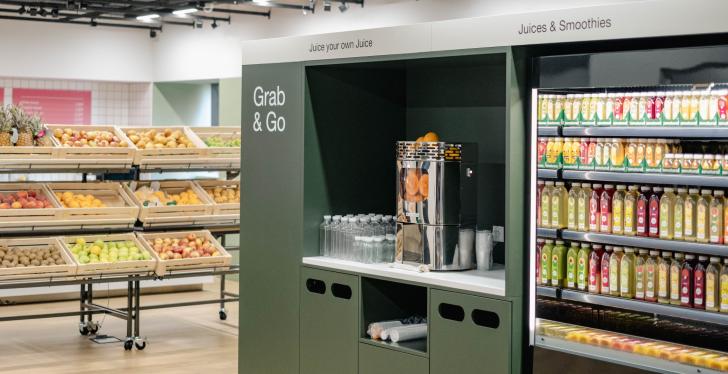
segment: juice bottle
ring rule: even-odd
[[[580,138],[579,149],[579,160],[582,165],[587,165],[589,162],[588,154],[589,150],[589,138]]]
[[[728,313],[728,258],[723,259],[723,266],[721,270],[720,277],[720,313]]]
[[[599,120],[603,120],[607,119],[606,108],[608,99],[608,95],[605,93],[601,93],[597,95],[596,108],[596,119]]]
[[[654,155],[655,167],[659,167],[661,164],[666,154],[668,153],[667,150],[668,149],[666,141],[663,139],[658,139],[657,142]]]
[[[631,138],[628,141],[626,153],[626,157],[628,161],[628,165],[631,167],[635,167],[639,165],[638,161],[637,160],[637,149],[638,143],[637,139]]]
[[[662,239],[672,240],[674,237],[674,225],[673,220],[674,216],[674,212],[673,208],[676,196],[675,196],[673,188],[667,187],[663,190],[665,191],[660,200],[659,225],[659,237]]]
[[[619,296],[626,298],[635,298],[635,292],[636,279],[635,270],[635,258],[634,249],[628,247],[624,249],[625,254],[621,256],[621,260],[619,265]],[[610,267],[610,273],[612,270]]]
[[[550,97],[552,95],[539,95],[540,98],[538,112],[539,120],[546,120],[548,115],[548,108]]]
[[[600,138],[598,138],[596,143],[595,150],[595,160],[596,166],[602,166],[606,165],[606,160],[604,160],[604,148],[605,144],[604,139]]]
[[[547,95],[546,98],[546,114],[545,112],[546,117],[550,120],[554,120],[554,115],[555,99],[556,95]]]
[[[684,204],[688,197],[687,194],[687,189],[683,188],[677,188],[678,193],[673,204],[673,218],[674,228],[673,233],[674,239],[679,240],[684,240]]]
[[[625,156],[625,151],[623,141],[619,138],[612,138],[612,141],[610,149],[610,159],[611,165],[616,166],[622,166],[624,162]]]
[[[633,121],[637,121],[640,119],[639,116],[639,102],[641,95],[640,93],[632,93],[631,96],[629,104],[629,110],[630,120]]]
[[[680,273],[680,305],[686,307],[693,307],[693,303],[694,269],[696,265],[695,260],[695,256],[692,254],[686,254]]]
[[[700,92],[699,101],[699,107],[698,112],[701,120],[705,121],[709,119],[710,96],[707,91]]]
[[[681,305],[681,296],[680,298],[681,290],[681,270],[683,265],[684,257],[683,253],[675,253],[670,265],[670,304],[675,305]]]
[[[582,94],[575,94],[573,98],[572,113],[572,120],[579,120],[582,108],[582,104],[583,96]]]
[[[587,183],[582,183],[581,188],[579,192],[577,204],[577,230],[584,232],[588,231],[589,227],[589,203],[591,196],[592,191],[591,184]]]
[[[571,147],[570,152],[571,150],[571,155],[572,163],[575,164],[579,161],[580,155],[580,150],[581,146],[582,138],[572,138]]]
[[[543,180],[538,180],[537,183],[536,198],[537,196],[536,202],[536,206],[537,214],[536,218],[537,222],[536,223],[537,227],[543,227],[542,224],[542,208],[541,201],[543,190],[545,186],[545,184]]]
[[[577,266],[579,247],[579,242],[572,242],[567,252],[566,257],[566,288],[576,288],[577,280]]]
[[[712,202],[712,190],[703,189],[697,202],[696,227],[696,242],[707,243],[710,241],[710,206]]]
[[[562,111],[563,113],[564,106],[565,96],[563,95],[555,95],[554,98],[553,116],[552,119],[556,120],[560,118]]]
[[[574,95],[572,94],[567,94],[564,103],[564,116],[565,120],[572,120],[573,118],[573,107]]]
[[[658,261],[658,279],[657,286],[658,302],[664,304],[670,304],[670,268],[672,260],[672,252],[663,251]]]
[[[663,189],[659,187],[655,187],[651,196],[650,196],[648,208],[649,209],[648,214],[649,219],[648,228],[648,233],[650,237],[659,237],[659,230],[660,208],[660,201],[662,190]]]
[[[723,212],[725,201],[723,196],[725,191],[717,190],[714,193],[714,197],[711,202],[709,210],[709,243],[720,244],[724,243],[722,234],[723,228]]]
[[[615,93],[607,93],[607,98],[605,102],[605,115],[604,119],[606,120],[610,120],[614,115],[614,109],[615,105],[616,95]]]
[[[636,164],[632,166],[638,167],[642,166],[642,165],[646,158],[646,140],[644,139],[637,139],[636,158],[635,160]]]
[[[637,221],[636,212],[637,214],[638,187],[633,185],[628,187],[628,191],[625,195],[624,204],[624,224],[623,229],[624,235],[630,236],[634,236],[636,233]]]
[[[637,116],[636,119],[641,120],[648,118],[648,103],[650,95],[649,93],[644,93],[639,96],[637,112]]]
[[[694,276],[693,285],[693,307],[697,309],[705,309],[705,296],[706,268],[708,265],[708,257],[702,255],[698,257],[698,261],[695,267],[693,272]]]
[[[583,97],[581,104],[581,109],[582,117],[584,121],[590,121],[592,117],[592,114],[590,110],[591,108],[591,94],[584,94]]]
[[[577,275],[576,277],[577,289],[584,291],[588,291],[589,281],[589,274],[591,251],[589,243],[582,243],[578,252],[577,257]]]
[[[645,263],[645,300],[651,302],[657,302],[659,290],[659,270],[658,266],[659,262],[659,251],[653,250],[649,252],[649,256]]]
[[[551,276],[552,252],[554,245],[554,240],[546,239],[544,245],[541,250],[541,262],[540,260],[541,268],[540,274],[541,276],[541,285],[551,285],[551,280],[550,282]]]
[[[547,163],[556,163],[563,152],[563,145],[564,139],[560,137],[556,137],[549,141],[550,149],[547,144]]]
[[[545,244],[545,239],[541,238],[537,238],[536,243],[536,282],[537,286],[542,284],[541,275],[542,264],[541,263],[541,256],[542,250]]]
[[[680,100],[681,100],[679,112],[681,120],[690,120],[691,116],[690,115],[690,92],[688,91],[683,91],[682,93],[681,91],[681,96]]]
[[[624,235],[624,209],[626,190],[626,185],[617,185],[617,189],[612,197],[612,233],[619,235]]]
[[[705,282],[705,308],[707,311],[718,312],[720,309],[720,275],[722,268],[719,257],[710,257],[710,262],[706,270]]]
[[[723,241],[724,243],[728,243],[728,200],[724,200],[723,227]]]
[[[600,198],[600,226],[599,231],[605,233],[611,233],[612,229],[612,197],[614,193],[614,185],[606,184]]]
[[[580,193],[580,183],[572,183],[571,187],[568,193],[567,214],[567,228],[570,230],[577,230],[578,226],[578,197]]]
[[[571,159],[571,138],[563,138],[562,149],[562,160],[564,165],[571,165],[575,163],[576,162]]]
[[[690,99],[690,119],[694,121],[697,117],[699,112],[700,100],[700,93],[698,92],[691,92]]]
[[[551,285],[557,287],[564,287],[566,284],[566,256],[567,250],[562,240],[556,240],[556,245],[553,247],[551,257]]]
[[[590,198],[589,203],[589,231],[594,232],[599,232],[600,203],[601,195],[603,191],[601,184],[593,184]]]
[[[662,118],[666,120],[673,120],[672,115],[674,99],[674,95],[672,91],[668,91],[665,93],[665,97],[663,105],[662,114]]]
[[[546,181],[543,189],[541,195],[541,226],[545,228],[551,228],[551,194],[554,188],[554,181]]]
[[[602,159],[602,166],[609,166],[609,165],[611,158],[612,148],[612,144],[611,139],[607,138],[606,138],[604,140],[603,138]]]
[[[538,137],[537,152],[537,161],[540,162],[544,159],[543,158],[547,151],[548,141],[548,139],[544,137],[540,137],[539,139]]]
[[[551,228],[562,228],[566,227],[567,219],[566,215],[567,211],[568,197],[564,182],[559,181],[555,182],[555,186],[551,193]]]
[[[646,165],[649,167],[654,167],[656,166],[655,157],[655,153],[656,143],[655,139],[647,139],[645,142],[645,155]]]
[[[589,138],[588,155],[587,165],[591,165],[595,161],[596,157],[596,146],[597,142],[596,138]]]
[[[682,91],[676,91],[672,93],[674,94],[673,99],[671,115],[671,119],[673,120],[677,120],[679,119],[681,115],[682,105]],[[689,110],[689,103],[688,105],[688,112]]]
[[[601,292],[602,276],[602,268],[601,264],[604,253],[603,246],[600,244],[593,244],[593,250],[589,252],[588,267],[588,292],[597,294]]]
[[[609,294],[613,296],[620,296],[621,292],[621,282],[620,284],[622,259],[624,255],[622,247],[615,246],[613,249],[613,253],[610,257],[609,264]],[[633,283],[632,288],[633,290]]]
[[[698,189],[692,189],[692,188],[688,190],[689,194],[685,200],[683,212],[684,218],[683,231],[684,235],[684,240],[694,242],[696,239],[696,228],[697,202],[699,198]]]
[[[620,119],[626,120],[628,118],[631,105],[632,97],[633,99],[633,94],[631,93],[626,93],[622,95],[622,103],[621,108],[622,112],[622,116]]]
[[[612,246],[606,246],[602,256],[600,264],[601,270],[601,281],[600,293],[603,294],[607,294],[607,295],[611,293],[610,284],[610,260],[613,254],[614,254]]]
[[[649,204],[650,188],[646,186],[642,186],[640,189],[640,193],[637,199],[636,218],[636,236],[648,236],[648,226]]]
[[[599,103],[600,99],[599,94],[592,94],[590,95],[589,108],[589,116],[590,114],[589,120],[593,120],[597,119],[598,115],[598,111]]]
[[[666,98],[666,93],[663,91],[657,91],[656,94],[654,101],[654,107],[652,119],[656,119],[658,120],[662,118],[661,116],[663,111],[664,111],[664,107]]]
[[[634,263],[635,291],[634,298],[641,300],[645,300],[646,282],[646,263],[648,256],[648,251],[644,249],[639,249],[637,254],[634,258]]]

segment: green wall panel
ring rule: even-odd
[[[239,365],[241,373],[291,374],[299,371],[299,272],[302,253],[303,181],[303,83],[300,63],[244,66],[242,121],[243,125],[242,188],[244,195],[241,205],[241,226],[240,279],[241,283]],[[253,99],[257,86],[266,91],[285,91],[285,105],[259,107],[255,105]],[[268,132],[264,121],[270,111],[287,120],[284,131]],[[255,131],[255,113],[259,113],[262,131]]]
[[[241,126],[242,84],[242,78],[228,78],[219,80],[219,126]]]
[[[173,125],[200,126],[209,126],[211,123],[211,85],[208,83],[165,83],[156,83],[153,85],[152,108],[152,124],[156,126]]]

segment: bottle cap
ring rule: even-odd
[[[659,256],[660,252],[655,250],[651,250],[653,251],[649,251],[650,256]]]
[[[703,189],[702,191],[701,189],[701,194],[705,195],[709,195],[713,192],[711,190]]]
[[[593,187],[594,189],[598,189],[602,188],[602,184],[596,183],[594,185],[593,183]]]
[[[581,248],[589,248],[590,246],[590,244],[588,243],[581,243]]]
[[[717,196],[722,196],[724,195],[724,191],[722,190],[716,190],[715,192],[714,190],[714,195]]]
[[[563,245],[565,242],[562,240],[556,240],[556,244],[559,245]]]
[[[554,242],[554,240],[548,239],[547,239],[544,241],[548,244],[553,244]]]
[[[674,189],[671,187],[665,187],[664,190],[667,194],[668,193],[674,192]]]
[[[713,263],[718,263],[720,262],[720,258],[718,257],[710,257],[710,262]]]
[[[640,190],[644,192],[650,191],[650,187],[646,186],[642,186],[641,188],[640,186]]]
[[[662,187],[654,187],[653,190],[655,192],[661,192],[663,190]]]
[[[595,250],[602,249],[603,247],[603,245],[601,244],[593,244],[592,246]]]
[[[565,184],[564,182],[560,181],[554,183],[556,184],[554,185],[559,186],[564,186]]]
[[[695,188],[690,188],[689,191],[690,194],[697,194],[699,191],[699,189]]]
[[[663,250],[662,254],[661,254],[663,258],[671,258],[672,256],[672,252],[664,251]]]
[[[708,256],[702,255],[701,255],[698,257],[699,261],[706,261],[708,260]]]
[[[537,238],[537,243],[544,243],[545,241],[545,239],[541,238]]]
[[[617,190],[626,190],[627,186],[625,185],[618,185],[616,186]]]
[[[650,252],[646,249],[639,249],[638,252],[640,254],[647,254]]]
[[[625,247],[624,250],[627,253],[633,253],[635,252],[634,248],[629,247]],[[617,250],[617,248],[614,249]]]
[[[613,249],[615,252],[619,252],[623,251],[623,247],[618,246],[614,246]]]
[[[677,259],[681,259],[685,257],[683,253],[677,252],[679,253],[675,253],[674,256]]]
[[[696,257],[692,254],[686,254],[685,257],[686,260],[691,260],[695,258]]]
[[[614,187],[614,185],[612,184],[605,184],[604,187],[606,189],[613,189]]]
[[[589,183],[581,183],[581,187],[584,188],[591,188],[591,184]]]
[[[331,220],[332,216],[331,218],[331,215],[325,215],[323,216],[324,220],[328,221]]]
[[[553,186],[554,184],[554,182],[552,181],[546,181],[545,184],[547,186]]]

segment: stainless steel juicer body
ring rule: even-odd
[[[473,143],[417,142],[397,142],[397,227],[396,260],[402,262],[428,265],[432,270],[466,270],[474,267],[473,249],[477,202],[477,181],[475,173],[477,165],[477,145]]]

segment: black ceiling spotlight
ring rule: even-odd
[[[18,14],[21,15],[25,14],[26,13],[26,9],[24,5],[22,6],[18,9]]]
[[[41,17],[45,17],[47,15],[47,11],[44,8],[40,8],[38,13]]]
[[[35,8],[30,8],[29,11],[30,16],[35,16],[37,13],[37,9]]]
[[[215,29],[218,27],[217,22],[216,24],[216,20],[213,20],[213,21],[211,25],[212,28]]]
[[[55,18],[57,18],[59,15],[59,9],[57,8],[52,8],[51,12],[51,16]]]
[[[346,1],[342,1],[338,8],[339,9],[341,13],[343,13],[347,11],[349,7]]]
[[[157,35],[156,31],[154,29],[150,29],[149,32],[149,37],[151,38],[155,38]]]
[[[324,0],[323,5],[324,12],[325,11],[331,11],[332,5],[331,1],[329,0]]]

